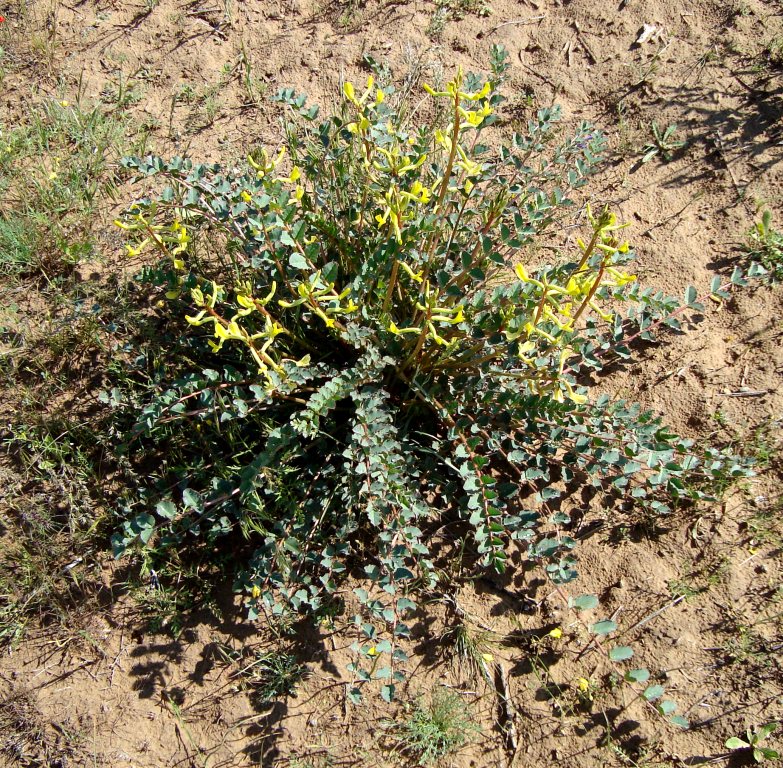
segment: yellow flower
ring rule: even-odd
[[[252,199],[252,195],[246,190],[244,190],[241,194],[241,198],[244,202],[249,203],[250,203]]]
[[[61,107],[66,108],[69,106],[69,102],[67,100],[63,100],[59,102],[59,103]]]
[[[563,633],[562,629],[559,627],[557,627],[553,629],[547,634],[551,637],[555,639],[559,639],[562,637]]]
[[[378,655],[377,647],[373,646],[367,650],[367,655],[371,657],[374,657]]]
[[[251,590],[251,597],[255,599],[259,597],[261,593],[261,591],[258,585],[253,585],[252,589]]]
[[[411,279],[418,283],[423,283],[423,271],[414,272],[408,264],[403,261],[400,261],[399,264],[408,275]]]
[[[346,81],[343,86],[343,92],[346,98],[353,103],[358,103],[355,95],[355,90],[353,85],[350,81]]]
[[[484,653],[481,657],[484,662],[488,664],[493,662],[494,658],[493,654],[489,653]]]
[[[52,181],[56,179],[57,179],[58,175],[56,172],[52,171],[48,174],[48,177],[51,182]]]
[[[588,691],[590,687],[590,681],[585,678],[581,677],[577,679],[577,684],[579,691],[584,693]]]

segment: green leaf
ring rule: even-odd
[[[687,286],[685,293],[685,303],[690,306],[695,302],[698,297],[698,293],[697,289],[693,286]]]
[[[772,733],[776,730],[779,724],[776,722],[770,722],[760,727],[757,732],[756,736],[758,740],[764,740]]]
[[[401,615],[407,612],[415,611],[416,607],[416,603],[411,600],[407,598],[400,598],[397,602],[397,612]]]
[[[659,712],[663,715],[669,715],[675,712],[677,708],[677,704],[673,701],[668,699],[660,702],[657,706]]]
[[[322,277],[326,283],[335,283],[337,280],[339,268],[337,262],[328,262],[322,269]]]
[[[664,694],[665,690],[661,685],[656,684],[650,686],[646,688],[642,695],[647,701],[653,701],[658,698],[659,698]]]
[[[628,646],[615,646],[609,652],[609,659],[615,662],[625,661],[633,657],[634,651]]]
[[[381,691],[381,696],[383,700],[389,703],[393,701],[395,693],[395,684],[390,684],[382,686]]]
[[[600,636],[608,634],[617,630],[617,625],[613,620],[602,620],[590,626],[590,631],[595,634]]]
[[[670,723],[676,726],[684,729],[688,729],[690,727],[690,723],[687,718],[680,715],[673,715],[669,720]]]
[[[308,262],[300,253],[296,252],[290,255],[289,260],[289,265],[297,269],[305,270],[309,268]]]
[[[576,610],[580,611],[593,609],[598,606],[599,600],[597,596],[591,594],[587,594],[578,597],[569,599],[569,605]]]
[[[153,516],[144,514],[135,519],[139,526],[139,530],[138,534],[140,539],[144,544],[148,543],[155,529],[155,522]]]
[[[730,737],[725,743],[725,748],[733,750],[750,748],[750,744],[740,738],[736,737]]]
[[[647,681],[650,676],[650,672],[645,668],[640,668],[638,669],[632,670],[626,673],[625,676],[626,681],[631,682],[643,683]]]
[[[161,516],[167,519],[172,520],[176,516],[177,508],[175,504],[171,501],[161,501],[156,506],[156,512]]]
[[[392,677],[392,671],[391,667],[386,666],[375,670],[373,674],[373,679],[388,679]]]
[[[190,488],[186,488],[183,492],[183,502],[187,508],[192,509],[199,514],[203,512],[204,508],[204,503],[201,495],[196,491]]]

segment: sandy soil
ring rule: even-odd
[[[509,117],[523,122],[536,107],[561,103],[568,124],[587,118],[608,132],[612,155],[588,195],[620,211],[639,253],[639,278],[680,296],[689,283],[707,287],[713,273],[729,274],[760,206],[783,218],[783,73],[769,62],[769,42],[783,35],[783,12],[776,2],[641,0],[493,0],[489,14],[440,12],[432,2],[316,2],[312,0],[126,3],[88,0],[27,4],[25,14],[6,6],[8,48],[20,63],[4,77],[1,109],[7,120],[23,115],[29,98],[114,99],[150,128],[150,142],[161,154],[186,153],[204,160],[238,158],[253,144],[276,145],[280,127],[267,97],[283,85],[306,91],[328,108],[343,80],[365,77],[364,55],[389,63],[400,81],[413,83],[457,66],[482,69],[490,43],[503,43],[512,56]],[[460,589],[457,600],[476,628],[492,630],[488,647],[507,673],[519,734],[517,749],[509,749],[497,727],[498,701],[493,688],[452,663],[442,634],[454,623],[453,609],[437,597],[418,616],[404,701],[443,685],[459,693],[483,731],[447,765],[482,766],[695,765],[724,760],[724,741],[751,726],[783,718],[779,603],[783,596],[778,478],[772,471],[697,515],[660,521],[657,531],[611,517],[585,519],[580,591],[602,595],[601,613],[614,615],[640,662],[658,675],[695,727],[685,732],[672,727],[609,678],[610,669],[541,583],[522,569],[503,580],[480,579]],[[279,646],[267,628],[248,624],[228,594],[221,619],[197,614],[178,637],[148,633],[130,596],[121,597],[122,567],[108,562],[99,576],[106,588],[73,617],[73,631],[64,635],[33,626],[20,646],[0,657],[0,764],[40,766],[374,766],[406,764],[389,722],[405,716],[404,704],[351,706],[346,699],[349,627],[300,628],[292,651],[308,669],[294,696],[263,704],[244,670],[255,655]],[[779,449],[783,399],[783,293],[762,286],[709,306],[683,333],[604,378],[600,386],[653,407],[685,435],[734,441],[753,450],[754,439]],[[654,119],[661,127],[676,124],[687,145],[669,162],[639,162]],[[769,537],[754,528],[765,514],[774,516]],[[656,28],[647,42],[636,43],[646,23]],[[591,691],[580,696],[577,678],[590,679]],[[35,32],[13,42],[14,28]],[[564,623],[559,641],[546,633]]]

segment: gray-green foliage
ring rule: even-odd
[[[778,727],[780,723],[774,722],[769,722],[757,728],[748,729],[745,735],[745,739],[737,737],[732,737],[727,740],[725,744],[726,748],[733,750],[748,750],[752,755],[755,762],[761,762],[765,760],[777,760],[780,756],[779,752],[773,748],[767,747],[762,744]]]
[[[667,515],[673,502],[709,498],[713,479],[747,474],[743,460],[675,436],[660,418],[622,400],[590,396],[583,373],[632,354],[633,339],[651,340],[659,326],[679,327],[680,302],[638,284],[625,270],[633,256],[612,213],[588,213],[585,240],[570,248],[557,237],[577,211],[570,194],[584,185],[604,148],[601,134],[585,123],[563,139],[556,109],[542,109],[526,129],[493,151],[480,139],[501,108],[506,53],[496,47],[490,78],[459,74],[435,99],[446,103],[445,124],[412,126],[390,83],[358,94],[347,83],[340,111],[322,122],[303,96],[285,90],[278,96],[292,170],[256,151],[247,166],[226,169],[182,159],[126,158],[124,165],[147,184],[162,183],[159,195],[138,199],[120,223],[134,240],[133,250],[156,249],[163,257],[142,278],[171,301],[172,322],[167,351],[148,350],[136,363],[149,377],[112,399],[136,416],[124,451],[157,461],[150,486],[119,511],[125,519],[113,542],[118,556],[141,545],[150,559],[201,550],[207,558],[223,538],[242,533],[253,550],[237,567],[236,588],[245,595],[250,615],[319,612],[349,568],[369,578],[368,589],[358,589],[353,699],[368,681],[379,681],[384,698],[392,698],[406,656],[398,642],[409,635],[416,593],[436,579],[428,531],[448,520],[459,520],[483,567],[503,570],[513,541],[559,585],[577,578],[576,540],[568,533],[570,517],[555,508],[566,492],[590,484],[612,505]],[[696,290],[687,290],[686,307],[701,309]],[[193,329],[177,329],[176,318],[185,315]],[[711,291],[724,296],[728,286],[718,281]]]
[[[471,720],[469,708],[457,693],[438,688],[433,692],[428,703],[419,698],[414,707],[412,714],[396,728],[398,749],[405,754],[416,760],[419,765],[426,766],[434,764],[453,754],[476,736],[479,732],[478,726]]]
[[[771,279],[776,282],[783,280],[783,235],[772,226],[772,214],[767,210],[762,215],[761,220],[757,222],[749,234],[745,249],[750,260],[761,264],[767,271]]]

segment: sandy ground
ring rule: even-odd
[[[493,0],[486,15],[428,2],[188,2],[164,0],[142,4],[86,0],[74,4],[38,2],[28,5],[24,16],[7,6],[7,29],[31,33],[8,46],[18,62],[5,76],[0,111],[8,122],[23,114],[30,98],[114,99],[150,128],[150,144],[163,154],[184,153],[205,160],[240,158],[252,144],[277,145],[280,127],[267,97],[283,85],[305,91],[328,110],[343,80],[366,78],[365,55],[389,63],[400,83],[415,83],[461,66],[482,69],[490,43],[502,43],[511,54],[508,118],[523,123],[537,107],[559,102],[569,125],[585,118],[606,130],[612,153],[588,193],[593,201],[610,204],[631,225],[627,233],[637,249],[639,278],[680,296],[689,283],[707,287],[713,274],[730,272],[759,208],[768,208],[783,222],[783,71],[769,62],[769,41],[783,39],[783,15],[777,2]],[[726,738],[783,716],[779,612],[783,586],[779,537],[754,540],[754,523],[762,512],[780,516],[778,481],[772,471],[695,516],[663,520],[654,532],[611,517],[600,521],[581,549],[583,577],[577,591],[597,593],[636,649],[639,661],[658,675],[695,727],[680,732],[622,689],[614,690],[605,663],[589,649],[581,627],[566,623],[560,641],[545,633],[568,620],[532,576],[521,571],[502,581],[483,579],[461,589],[457,599],[478,628],[492,629],[492,653],[507,671],[519,729],[517,750],[509,750],[497,728],[496,692],[451,662],[442,636],[454,617],[437,595],[419,616],[409,649],[413,658],[403,701],[441,686],[458,692],[483,732],[445,764],[456,766],[698,765],[722,758]],[[350,630],[342,626],[300,629],[293,649],[309,672],[293,696],[262,704],[241,672],[253,655],[277,646],[267,629],[247,623],[228,595],[222,620],[197,614],[177,638],[147,633],[129,596],[85,605],[67,637],[33,626],[23,644],[0,657],[0,764],[39,766],[373,766],[405,764],[389,721],[405,717],[404,704],[351,706],[345,698]],[[763,287],[746,290],[719,304],[709,303],[701,320],[603,380],[599,386],[654,408],[685,435],[751,444],[761,434],[773,448],[780,443],[783,293]],[[639,162],[654,119],[661,128],[674,123],[686,144],[670,161]],[[109,562],[101,575],[106,595],[120,595],[121,567]],[[595,682],[595,690],[580,696],[579,677]],[[645,42],[636,42],[647,25],[655,26]]]

